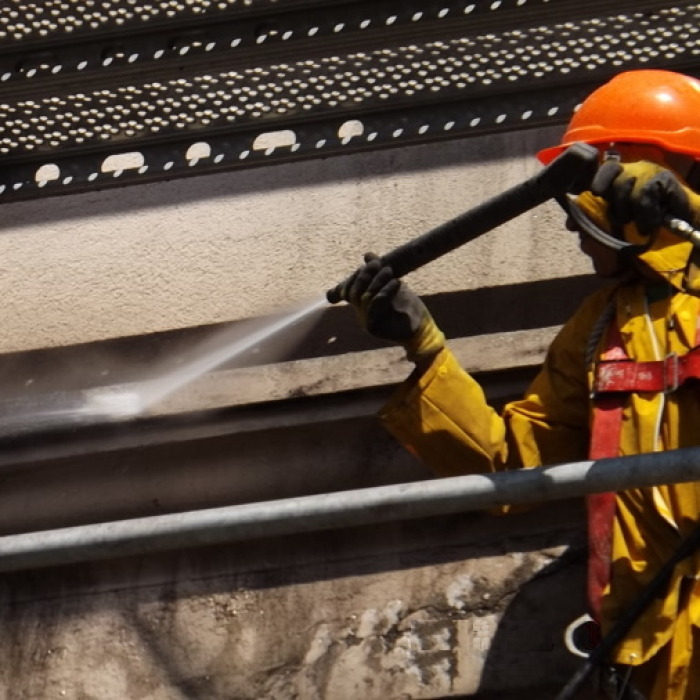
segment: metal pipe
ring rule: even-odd
[[[490,474],[471,475],[250,504],[148,517],[0,537],[0,571],[13,571],[150,553],[182,548],[418,518],[485,509],[497,506],[535,503],[627,489],[700,480],[700,446],[665,452]]]

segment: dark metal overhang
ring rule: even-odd
[[[589,90],[619,71],[643,67],[663,67],[695,74],[699,69],[700,4],[617,0],[387,0],[380,2],[336,0],[160,0],[147,3],[134,0],[45,0],[41,2],[9,2],[0,7],[0,202],[12,201],[330,155],[565,123]]]

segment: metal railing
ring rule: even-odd
[[[224,543],[434,516],[512,505],[528,504],[628,489],[700,480],[700,446],[668,452],[573,463],[509,472],[471,475],[186,512],[0,537],[0,571],[14,571]]]

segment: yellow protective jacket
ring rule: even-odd
[[[559,332],[548,351],[544,365],[523,399],[509,404],[500,416],[488,405],[479,384],[462,369],[448,348],[442,350],[428,369],[411,375],[379,414],[386,428],[440,476],[535,467],[587,458],[593,411],[591,399],[592,367],[586,365],[586,348],[594,328],[609,303],[614,305],[614,320],[621,332],[624,349],[632,360],[643,361],[658,360],[673,352],[682,355],[695,345],[700,298],[678,290],[687,287],[687,268],[692,248],[664,231],[641,258],[669,281],[651,294],[643,282],[616,283],[590,296]],[[602,598],[601,619],[604,633],[647,584],[698,521],[700,513],[700,485],[692,483],[631,490],[617,494],[613,532],[611,581]],[[700,554],[678,566],[665,598],[653,601],[616,652],[614,661],[643,668],[636,670],[639,688],[652,700],[698,700],[700,690]],[[626,455],[700,445],[700,383],[690,382],[671,394],[632,393],[624,406],[619,454]],[[591,196],[585,203],[592,216],[596,205]],[[602,333],[599,350],[604,348],[606,331]]]

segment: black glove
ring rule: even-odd
[[[608,205],[608,217],[613,227],[623,226],[629,223],[634,223],[641,234],[647,236],[664,225],[664,218],[669,215],[697,226],[699,196],[682,184],[672,172],[657,164],[646,161],[624,164],[614,160],[608,160],[598,169],[591,186],[591,192],[607,201]]]
[[[390,267],[382,265],[381,261],[375,254],[369,253],[364,256],[365,264],[354,273],[341,291],[341,297],[349,302],[355,310],[362,328],[375,337],[402,345],[406,348],[408,359],[415,362],[436,355],[444,346],[444,338],[421,299],[402,282],[395,277]]]

